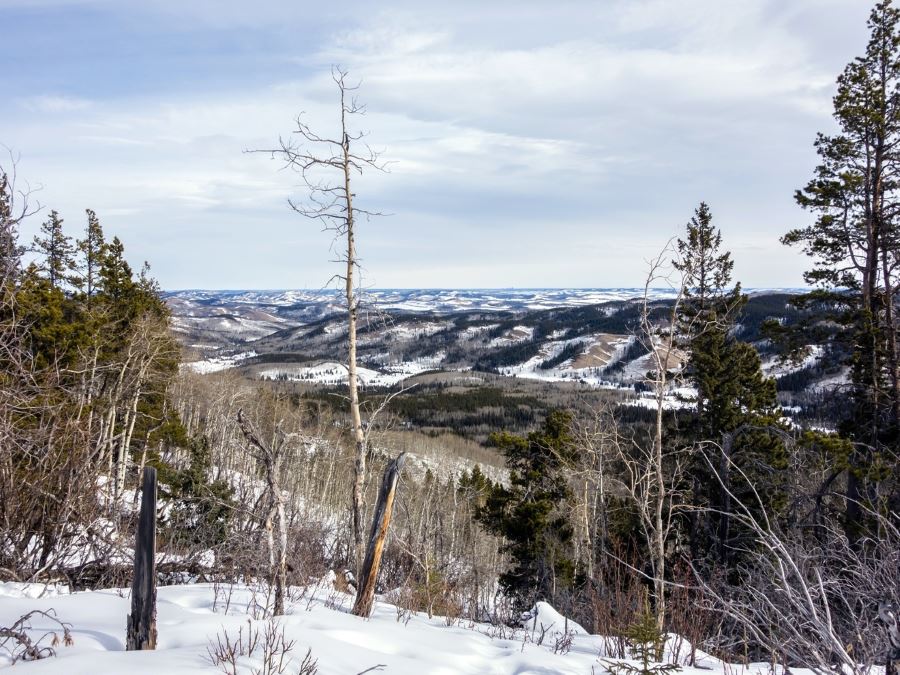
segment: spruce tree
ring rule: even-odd
[[[682,319],[701,323],[705,322],[726,321],[746,302],[746,297],[742,295],[739,283],[729,289],[734,264],[728,251],[720,252],[721,232],[712,225],[712,215],[706,202],[701,202],[687,226],[686,239],[678,239],[677,246],[680,259],[673,264],[683,275],[685,287],[684,301],[682,307]]]
[[[680,259],[675,266],[684,274],[685,300],[680,309],[679,320],[683,345],[690,353],[685,373],[696,389],[696,410],[686,428],[689,440],[699,445],[711,441],[721,450],[713,459],[717,477],[711,474],[706,459],[697,455],[692,466],[692,490],[699,506],[712,507],[705,517],[695,516],[691,529],[693,556],[711,548],[718,563],[729,563],[739,536],[733,529],[730,517],[733,467],[738,466],[762,489],[770,491],[774,503],[781,503],[776,487],[784,481],[773,480],[773,473],[785,467],[785,450],[779,436],[765,432],[766,427],[780,431],[775,381],[763,375],[758,354],[752,346],[737,340],[734,333],[739,312],[746,302],[739,283],[732,285],[733,262],[729,252],[722,250],[722,232],[714,227],[708,206],[702,202],[688,225],[686,239],[677,241]]]
[[[41,234],[34,238],[34,250],[43,256],[43,262],[39,268],[50,282],[50,286],[55,289],[61,289],[69,279],[74,266],[74,247],[69,236],[64,234],[62,227],[63,221],[55,210],[50,213],[49,219],[41,225]]]
[[[73,364],[76,357],[73,341],[80,326],[71,317],[72,305],[60,288],[53,286],[50,280],[36,264],[32,263],[20,274],[20,282],[16,290],[16,305],[19,316],[27,328],[27,339],[35,366],[39,369],[51,367],[65,368]]]

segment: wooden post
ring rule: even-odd
[[[405,459],[405,452],[396,457],[385,470],[375,509],[371,531],[364,562],[359,581],[356,601],[352,610],[353,615],[369,618],[373,606],[375,587],[391,516],[397,484]]]
[[[131,598],[131,611],[127,621],[126,650],[155,650],[157,636],[156,621],[156,569],[155,558],[156,536],[157,475],[156,468],[145,467],[143,472],[141,508],[135,542],[134,569]]]

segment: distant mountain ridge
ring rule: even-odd
[[[600,304],[606,302],[634,300],[643,297],[644,288],[578,288],[438,289],[368,289],[363,292],[365,305],[385,311],[443,314],[476,311],[513,311],[549,309]],[[291,289],[253,290],[245,289],[225,290],[186,289],[166,292],[164,296],[173,304],[184,302],[208,307],[246,305],[265,307],[321,309],[317,314],[321,317],[332,311],[340,311],[342,292],[334,289]],[[745,289],[749,294],[802,293],[807,289],[785,288]],[[672,288],[654,288],[649,292],[653,300],[675,298],[676,293]]]

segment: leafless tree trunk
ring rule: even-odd
[[[353,614],[363,617],[370,616],[373,606],[376,582],[391,519],[397,486],[405,459],[405,453],[402,453],[388,465],[385,471],[376,506],[370,535],[356,599],[353,609]]]
[[[251,453],[263,468],[266,485],[265,500],[267,505],[265,519],[265,523],[269,552],[270,579],[274,587],[274,600],[273,615],[284,615],[284,599],[287,582],[287,524],[284,495],[281,485],[280,478],[282,463],[284,459],[285,439],[280,427],[276,426],[274,437],[271,443],[264,442],[255,428],[245,417],[241,408],[238,412],[238,422],[241,430],[250,447]]]
[[[631,469],[630,492],[635,496],[650,552],[654,591],[654,602],[658,628],[663,631],[665,621],[666,547],[675,524],[675,514],[682,502],[681,496],[676,488],[681,472],[680,462],[674,457],[668,466],[664,451],[664,417],[666,398],[672,382],[672,369],[680,369],[676,328],[680,305],[684,294],[683,278],[672,278],[678,272],[669,266],[669,255],[677,256],[677,251],[670,242],[651,263],[645,283],[638,339],[642,341],[649,354],[651,368],[646,381],[652,392],[655,410],[653,433],[649,450],[639,449],[638,454],[642,456],[638,466]],[[666,311],[667,326],[659,326],[652,319],[650,293],[657,283],[666,283],[676,291],[675,300]]]
[[[366,477],[367,447],[360,406],[356,354],[360,300],[359,283],[359,257],[356,244],[356,224],[359,217],[370,217],[382,214],[361,209],[355,205],[355,194],[352,190],[351,179],[366,169],[385,170],[378,153],[363,142],[365,133],[350,130],[349,116],[365,114],[365,107],[358,102],[353,93],[359,86],[348,83],[347,71],[335,67],[331,73],[340,93],[341,124],[338,138],[319,136],[299,115],[294,133],[297,140],[280,139],[279,147],[273,150],[256,150],[281,159],[301,176],[302,185],[309,191],[308,199],[301,202],[290,200],[291,207],[305,217],[320,221],[325,229],[344,241],[344,251],[337,261],[344,265],[343,273],[334,277],[342,283],[348,322],[348,350],[347,367],[352,439],[355,447],[354,478],[351,501],[351,523],[356,553],[357,571],[361,563],[363,542],[362,523],[363,493]]]

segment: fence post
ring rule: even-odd
[[[155,468],[145,467],[143,471],[141,507],[136,536],[134,558],[134,570],[131,597],[131,610],[127,622],[126,650],[155,650],[157,637],[156,618],[156,569],[155,558],[156,536],[157,473]]]

